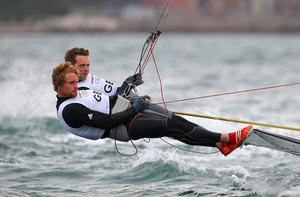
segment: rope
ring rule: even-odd
[[[164,105],[165,111],[166,109],[166,114],[169,114],[168,111],[165,101],[163,87],[162,81],[160,75],[157,64],[155,58],[153,54],[153,51],[151,51],[152,57],[154,64],[157,75],[159,80],[160,86],[160,92],[162,101]]]
[[[140,58],[139,63],[136,69],[135,70],[134,74],[136,74],[138,69],[140,70],[138,71],[142,74],[148,61],[149,60],[151,51],[153,51],[159,36],[161,33],[158,29],[158,27],[160,24],[164,16],[165,20],[164,22],[165,22],[168,15],[168,11],[166,12],[167,9],[169,5],[170,0],[168,0],[165,5],[156,24],[154,28],[154,30],[151,34],[146,40],[143,46]],[[145,55],[147,51],[148,50],[148,53],[144,61],[143,66],[141,64]],[[149,48],[149,43],[151,43],[150,48],[150,50],[147,49]]]
[[[208,95],[194,97],[178,99],[174,100],[165,101],[164,103],[168,104],[169,103],[173,103],[187,101],[199,99],[214,97],[229,95],[238,94],[242,93],[258,91],[263,90],[279,88],[285,87],[292,86],[300,85],[300,82],[294,82],[296,83],[291,83],[276,85],[261,87],[249,89],[235,91],[219,93]],[[156,104],[163,104],[163,102],[156,102],[158,103],[153,103]]]
[[[166,3],[162,12],[156,25],[155,26],[154,31],[157,31],[158,29],[158,27],[165,13],[167,8],[168,8],[170,0],[168,0]],[[168,15],[168,10],[166,16],[165,14],[165,19],[166,19]]]
[[[171,146],[180,150],[193,153],[202,154],[215,154],[219,152],[219,151],[208,152],[204,152],[189,150],[185,149],[175,145],[169,142],[168,142],[162,138],[160,138],[162,141]]]
[[[120,152],[118,147],[117,144],[117,140],[115,140],[114,143],[115,148],[116,152],[118,152],[120,155],[125,156],[133,156],[137,154],[138,152],[138,150],[136,146],[132,140],[129,141],[131,142],[133,147],[134,147],[135,151],[135,152],[131,154],[122,153],[121,150]]]
[[[287,126],[271,124],[267,123],[264,123],[252,121],[240,120],[229,118],[218,116],[212,116],[200,114],[197,114],[185,112],[171,111],[172,112],[179,115],[193,116],[194,117],[204,118],[216,120],[228,121],[229,122],[242,123],[254,125],[264,126],[269,127],[283,129],[287,130],[300,131],[300,128]]]
[[[143,64],[140,69],[141,69],[141,73],[143,74],[149,59],[151,57],[151,53],[153,56],[153,51],[155,47],[158,40],[158,38],[161,32],[157,31],[159,32],[153,33],[152,33],[150,37],[151,44],[146,57],[143,63]]]

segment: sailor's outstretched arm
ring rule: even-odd
[[[137,98],[132,101],[132,106],[123,111],[116,113],[112,114],[108,114],[102,113],[98,111],[92,110],[81,104],[77,103],[72,103],[67,105],[63,110],[62,115],[65,121],[69,126],[74,128],[78,128],[84,125],[104,129],[111,129],[119,125],[124,124],[128,121],[135,115],[139,112],[141,112],[148,108],[149,102],[145,99],[147,96]]]
[[[126,122],[136,114],[137,114],[137,110],[133,107],[131,107],[121,112],[113,114],[106,114],[96,111],[90,109],[81,104],[77,103],[74,103],[67,105],[64,109],[62,114],[64,119],[68,125],[74,128],[78,128],[84,125],[90,126],[103,129],[110,129],[122,124]]]

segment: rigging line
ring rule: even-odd
[[[141,72],[144,73],[144,71],[149,60],[151,56],[151,53],[153,56],[153,51],[155,47],[158,40],[158,35],[159,37],[160,32],[156,32],[158,33],[152,33],[152,37],[153,36],[155,37],[151,40],[151,44],[146,57],[144,61],[142,66],[141,67]]]
[[[156,24],[154,28],[154,30],[151,34],[146,41],[146,43],[147,43],[151,42],[150,49],[149,48],[148,53],[145,59],[142,67],[139,68],[142,70],[142,74],[143,73],[147,63],[153,50],[154,49],[156,44],[158,40],[158,38],[161,33],[162,32],[158,30],[158,27],[161,22],[164,16],[164,22],[165,24],[169,11],[169,10],[166,9],[168,8],[170,1],[171,0],[168,0],[165,5]],[[147,50],[149,45],[148,43],[146,50],[145,48],[145,53]],[[142,62],[142,57],[141,60]],[[167,12],[165,11],[167,10]]]
[[[219,152],[220,151],[208,152],[203,152],[190,150],[182,148],[171,143],[166,141],[165,139],[161,138],[160,139],[167,144],[180,150],[193,153],[202,154],[215,154]]]
[[[169,114],[168,111],[167,107],[165,103],[164,93],[163,88],[162,80],[160,74],[158,70],[158,68],[155,57],[152,50],[151,49],[151,53],[155,68],[159,81],[160,85],[161,98],[163,103],[164,103],[164,107],[166,111],[166,114]]]
[[[135,151],[135,152],[131,154],[123,153],[120,151],[117,145],[117,140],[114,141],[114,144],[116,152],[123,156],[133,156],[137,154],[138,152],[138,150],[136,146],[132,140],[130,138],[130,141]]]
[[[120,155],[125,156],[133,156],[137,154],[138,152],[138,150],[135,144],[132,139],[128,140],[130,141],[132,145],[135,150],[135,152],[131,154],[124,153],[120,152],[117,146],[117,140],[115,140],[115,149]],[[139,113],[136,115],[135,115],[133,119],[132,119],[130,124],[128,128],[128,133],[129,137],[131,136],[130,133],[131,133],[131,129],[132,125],[137,118],[143,114]]]
[[[153,50],[159,36],[161,32],[157,31],[158,32],[152,32],[150,36],[149,35],[145,42],[142,49],[140,57],[138,67],[137,65],[135,72],[133,73],[137,73],[138,68],[140,72],[142,72],[141,71],[147,62],[148,61],[151,48]],[[145,55],[147,51],[148,51],[148,52],[145,59],[144,58]],[[142,64],[143,58],[144,59],[143,66]],[[148,50],[148,49],[150,45],[150,49]]]
[[[140,73],[141,71],[141,64],[143,60],[144,56],[146,53],[148,49],[149,45],[148,39],[150,39],[150,37],[148,37],[143,46],[140,57],[138,65],[135,70],[134,74],[136,74],[139,68]]]
[[[212,116],[201,114],[197,114],[185,112],[171,111],[171,110],[169,111],[179,115],[183,115],[196,117],[209,119],[218,120],[226,121],[231,122],[240,123],[256,125],[262,126],[275,128],[288,130],[299,131],[300,131],[300,128],[287,126],[282,125],[278,125],[266,123],[257,122],[253,121],[241,120],[229,118],[218,116]]]
[[[166,14],[166,11],[169,5],[170,0],[168,0],[165,5],[156,24],[154,28],[154,30],[151,34],[146,40],[143,46],[142,51],[140,57],[139,63],[135,70],[134,75],[136,72],[137,74],[138,68],[140,73],[142,69],[141,65],[144,57],[148,49],[148,57],[149,53],[148,46],[149,48],[149,45],[150,41],[151,43],[150,49],[156,39],[157,42],[157,37],[159,36],[161,32],[159,30],[158,32],[158,27],[162,20],[165,14],[165,23],[168,14],[168,10]],[[146,60],[145,59],[144,64],[146,64],[148,60]],[[155,47],[155,44],[154,45]]]
[[[155,32],[152,32],[151,34],[146,40],[143,46],[139,62],[138,66],[136,68],[134,73],[137,73],[138,68],[139,70],[139,72],[142,73],[145,68],[146,65],[150,57],[151,53],[152,52],[155,46],[157,41],[158,41],[158,37],[160,36],[161,32],[159,31]],[[148,50],[148,52],[146,56],[146,58],[144,58],[145,55]],[[143,60],[143,65],[142,63]],[[150,45],[150,49],[149,47]]]
[[[165,103],[173,103],[186,101],[200,99],[214,97],[229,95],[242,93],[258,91],[263,90],[279,88],[291,86],[300,85],[300,82],[295,82],[297,83],[291,83],[278,85],[268,86],[256,88],[241,90],[229,92],[226,92],[214,94],[201,96],[186,98],[173,100],[165,101]],[[163,102],[158,102],[156,103],[152,103],[155,104],[163,104]]]
[[[153,53],[151,52],[155,47],[156,43],[158,40],[158,38],[161,33],[162,32],[158,30],[158,27],[161,22],[164,16],[164,22],[165,24],[169,11],[169,10],[166,9],[168,8],[170,1],[171,0],[167,0],[167,1],[164,7],[156,24],[154,28],[154,30],[148,38],[146,42],[148,42],[148,44],[151,40],[151,45],[142,67],[142,70],[144,70],[148,61],[150,57],[150,53]],[[167,12],[165,11],[167,10]]]
[[[168,8],[170,0],[168,0],[165,5],[163,11],[162,11],[158,21],[155,26],[154,31],[155,33],[158,29],[158,27],[164,15],[165,15],[165,20],[167,18],[168,14],[169,11],[167,11],[166,15],[165,13],[167,8]]]

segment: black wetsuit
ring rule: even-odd
[[[155,112],[155,110],[147,110],[142,113],[137,113],[135,108],[131,107],[122,112],[114,114],[106,114],[91,110],[83,105],[77,103],[73,103],[66,106],[63,111],[63,117],[66,123],[71,127],[78,128],[84,125],[105,129],[104,138],[108,136],[111,129],[121,124],[125,124],[128,129],[128,133],[131,139],[135,140],[143,138],[148,138],[171,137],[187,144],[194,145],[208,146],[215,147],[216,143],[220,141],[221,134],[209,131],[204,128],[193,123],[179,116],[172,114],[168,116],[164,114]],[[59,105],[69,98],[62,98],[58,97],[56,108],[58,109]],[[110,99],[111,107],[113,107],[116,98],[113,95]],[[93,114],[93,118],[91,120],[87,114]]]

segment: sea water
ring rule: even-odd
[[[247,146],[237,150],[225,158],[214,148],[188,146],[168,138],[158,139],[143,139],[134,142],[137,147],[137,154],[131,143],[117,143],[116,148],[113,141],[108,139],[93,141],[74,136],[63,129],[56,118],[56,96],[51,83],[52,69],[64,60],[64,54],[67,49],[74,47],[84,47],[90,50],[91,71],[119,85],[127,76],[132,75],[138,63],[143,43],[148,33],[124,34],[2,34],[0,38],[0,94],[0,196],[167,196],[298,196],[300,192],[300,158],[289,154],[259,147]],[[161,86],[153,59],[149,60],[143,76],[145,83],[137,89],[141,95],[147,94],[151,96],[153,102],[162,102],[161,95],[168,101],[268,86],[299,82],[300,64],[300,34],[240,34],[230,33],[200,34],[196,33],[190,34],[181,33],[173,34],[163,33],[154,51],[154,55],[161,81]],[[288,87],[171,103],[166,106],[171,110],[221,116],[244,120],[249,120],[291,126],[300,127],[300,97],[299,86]],[[184,117],[215,132],[228,132],[240,129],[247,125],[198,118]],[[272,132],[300,139],[300,132],[253,126]],[[129,157],[120,155],[116,149],[123,154],[135,154]]]

